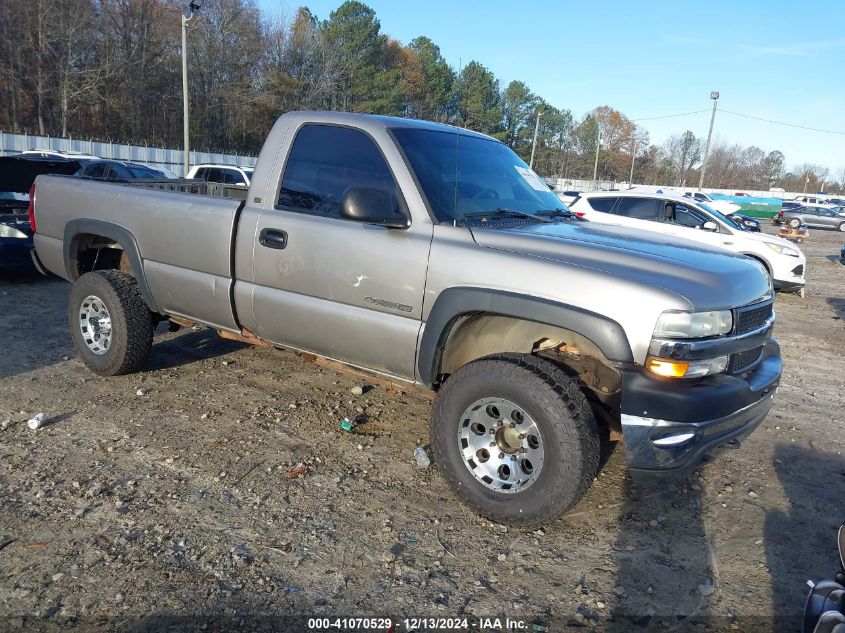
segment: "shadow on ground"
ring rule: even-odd
[[[659,481],[634,483],[629,479],[626,484],[625,504],[620,514],[621,532],[613,548],[617,570],[616,585],[613,590],[617,601],[611,608],[612,618],[600,623],[605,630],[620,633],[628,631],[663,631],[686,630],[709,621],[711,588],[715,585],[711,562],[711,544],[704,524],[701,490],[692,480]],[[685,489],[685,494],[676,494],[677,489]]]
[[[244,348],[245,344],[221,338],[216,331],[207,329],[195,330],[186,330],[186,333],[163,341],[154,341],[148,361],[144,367],[145,371],[168,369],[190,364],[199,361],[225,355]]]
[[[837,318],[841,320],[845,318],[845,299],[837,298],[827,298],[828,303],[834,311]]]
[[[820,450],[791,444],[779,444],[774,451],[775,469],[789,506],[785,510],[771,509],[766,512],[764,532],[766,560],[770,572],[772,601],[778,625],[776,631],[795,631],[802,613],[807,591],[806,581],[832,577],[837,565],[836,530],[845,518],[845,457]]]

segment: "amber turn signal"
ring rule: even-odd
[[[682,362],[666,360],[652,357],[647,359],[646,366],[649,371],[656,375],[671,378],[677,378],[684,377],[689,366],[688,362]]]

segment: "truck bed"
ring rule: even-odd
[[[82,232],[109,236],[119,243],[121,234],[134,242],[131,246],[121,244],[124,250],[135,249],[144,271],[150,294],[161,311],[169,314],[186,316],[203,315],[207,324],[220,329],[238,331],[231,299],[231,291],[234,277],[233,238],[242,200],[207,194],[215,188],[204,183],[176,180],[166,191],[159,182],[134,185],[110,183],[63,176],[39,176],[36,185],[36,244],[42,264],[53,273],[70,280],[75,277],[73,245],[69,236]]]

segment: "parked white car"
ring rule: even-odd
[[[189,171],[186,177],[190,179],[199,179],[211,182],[233,185],[250,185],[253,172],[253,168],[221,164],[200,164],[192,167]]]
[[[762,233],[754,233],[740,228],[721,213],[706,203],[684,196],[632,191],[585,193],[572,204],[571,209],[577,216],[590,221],[633,227],[662,233],[718,247],[751,257],[762,263],[771,277],[775,288],[790,291],[800,291],[804,288],[806,259],[801,250],[789,241]]]
[[[829,208],[835,206],[829,202],[826,196],[803,195],[801,196],[796,196],[794,200],[803,204],[804,205],[813,205],[820,207]]]
[[[722,199],[715,199],[708,194],[701,192],[686,192],[684,197],[691,197],[698,202],[707,204],[710,207],[726,215],[729,215],[740,210],[741,206],[728,200]]]

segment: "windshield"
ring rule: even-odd
[[[253,176],[254,170],[253,168],[243,168],[243,171],[250,180],[251,181]]]
[[[732,226],[734,226],[744,231],[750,231],[744,224],[742,218],[737,217],[733,215],[729,216],[726,216],[726,218]]]
[[[715,209],[710,206],[706,203],[701,201],[697,201],[698,206],[710,214],[723,223],[731,227],[735,226],[735,222],[731,219]]]
[[[405,154],[434,214],[439,221],[463,220],[474,214],[495,211],[510,211],[533,214],[545,211],[566,210],[565,205],[533,171],[510,149],[496,141],[454,132],[395,127],[392,131]]]

